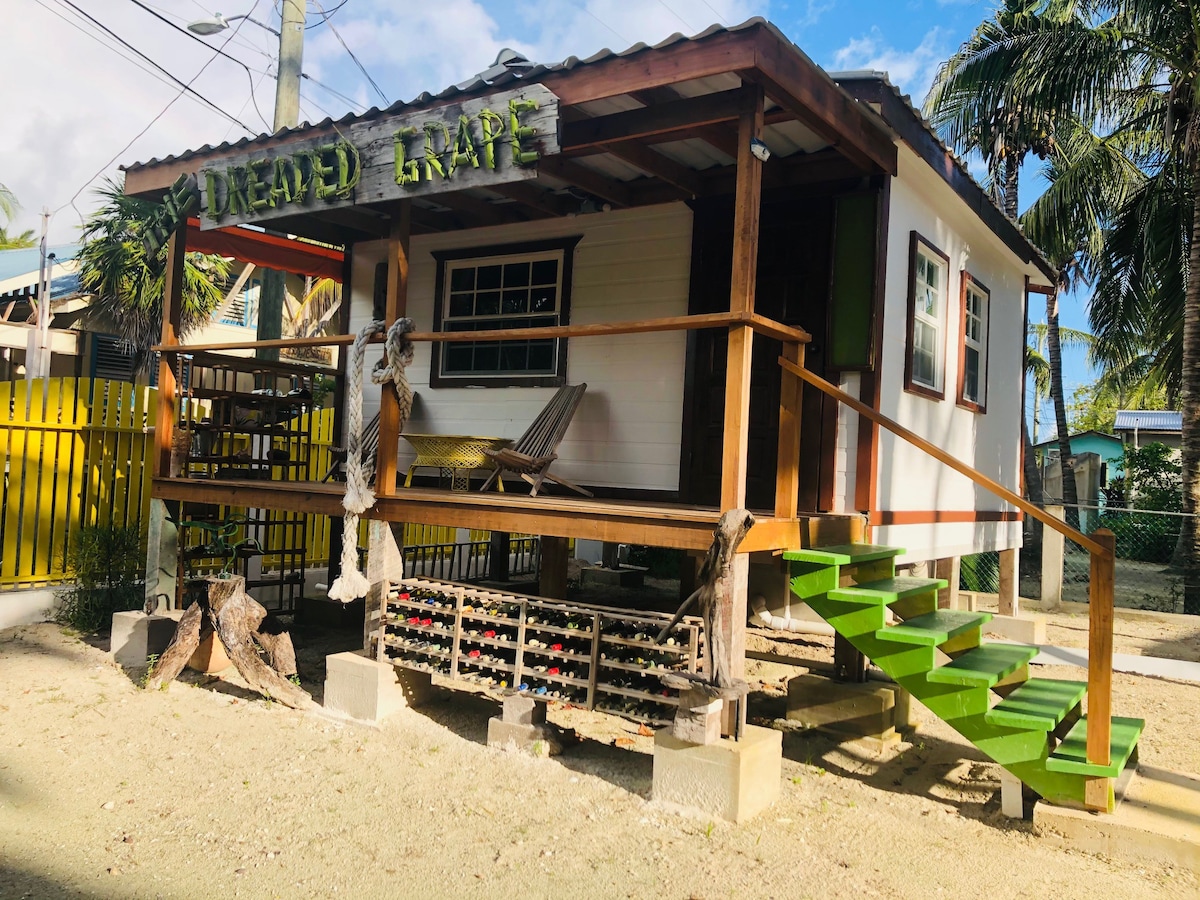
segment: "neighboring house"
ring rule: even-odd
[[[26,353],[35,329],[34,322],[36,304],[40,295],[41,259],[40,247],[0,250],[0,381],[23,377]],[[51,274],[52,319],[51,323],[52,375],[79,375],[79,357],[84,343],[71,327],[86,307],[86,298],[80,295],[77,256],[81,247],[77,243],[51,246],[49,252],[54,255]]]
[[[1111,479],[1122,477],[1121,458],[1124,451],[1124,444],[1119,436],[1091,430],[1070,435],[1071,451],[1077,456],[1088,453],[1095,453],[1100,458],[1100,488],[1106,487]],[[1044,480],[1048,470],[1057,466],[1059,459],[1059,451],[1057,439],[1051,439],[1034,444],[1033,448],[1038,456]]]
[[[1138,449],[1150,443],[1161,443],[1177,451],[1181,449],[1182,431],[1182,415],[1181,411],[1162,410],[1158,411],[1138,410],[1119,410],[1116,415],[1114,431],[1126,446]]]

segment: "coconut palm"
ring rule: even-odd
[[[20,206],[14,194],[4,185],[0,183],[0,214],[8,221],[0,227],[0,250],[29,248],[35,246],[37,242],[33,230],[29,229],[14,235],[8,234],[7,229]]]
[[[1184,585],[1185,611],[1200,614],[1200,535],[1194,516],[1200,509],[1200,277],[1188,277],[1200,271],[1200,121],[1200,17],[1185,0],[1044,0],[1028,5],[1040,24],[1012,35],[980,65],[975,80],[980,108],[993,108],[1002,101],[1038,111],[1054,120],[1071,114],[1109,135],[1126,135],[1145,146],[1139,162],[1147,178],[1102,223],[1105,244],[1096,266],[1096,292],[1092,306],[1093,329],[1106,344],[1102,352],[1128,356],[1128,347],[1152,339],[1164,343],[1163,364],[1178,371],[1183,414],[1182,460],[1186,519],[1181,542],[1186,552]]]
[[[141,236],[157,204],[124,195],[122,185],[108,178],[98,192],[105,202],[87,221],[82,230],[83,246],[79,256],[82,289],[94,296],[88,312],[92,324],[120,335],[123,346],[133,354],[137,369],[144,369],[150,361],[149,348],[160,341],[167,251],[166,245],[154,256],[147,255]],[[207,322],[222,298],[221,287],[229,272],[229,262],[219,256],[191,253],[186,255],[183,285],[181,335]]]

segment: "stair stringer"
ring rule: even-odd
[[[881,598],[864,591],[860,599],[851,599],[854,588],[839,588],[843,567],[836,564],[792,562],[792,591],[878,667],[956,731],[1044,799],[1057,804],[1083,805],[1086,778],[1078,775],[1048,771],[1046,761],[1053,749],[1048,731],[992,724],[984,718],[990,707],[990,686],[930,682],[927,675],[939,666],[936,648],[886,639],[877,632],[885,632],[887,605]],[[936,607],[936,590],[931,590],[926,603],[904,601],[907,617]],[[839,598],[829,597],[829,591],[837,591]],[[878,577],[877,567],[870,577]],[[978,644],[978,628],[973,637]]]

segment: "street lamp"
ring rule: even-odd
[[[278,70],[273,129],[276,134],[283,129],[296,127],[299,121],[300,86],[306,9],[304,0],[281,0],[281,28],[278,32],[247,15],[225,17],[218,13],[212,17],[189,23],[188,30],[200,36],[212,36],[228,28],[231,21],[245,19],[279,36]],[[259,300],[257,338],[261,341],[282,338],[283,299],[285,291],[284,272],[263,269]],[[278,360],[278,349],[259,348],[258,355],[259,359]]]

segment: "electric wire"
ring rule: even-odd
[[[332,9],[328,11],[326,18],[332,18],[333,15],[344,7],[350,0],[342,0],[342,2]],[[326,22],[324,21],[306,26],[306,30],[316,29]]]
[[[390,101],[355,54],[350,49],[334,25],[329,21],[329,17],[319,0],[313,0],[321,16],[331,31],[372,87],[382,99],[385,105],[390,105]]]
[[[250,68],[241,60],[219,49],[215,51],[220,55],[240,65],[246,73],[250,87],[250,97],[255,111],[268,131],[273,131],[271,125],[262,113],[258,105],[254,90],[255,86]],[[206,47],[212,48],[204,39],[184,28],[177,25],[139,0],[129,0],[134,4],[177,31]]]
[[[85,217],[75,204],[79,196],[110,166],[157,123],[180,98],[186,95],[186,90],[180,90],[147,124],[144,128],[135,135],[85,182],[66,203],[54,210],[52,216],[68,206],[74,208],[82,224]],[[185,88],[190,88],[190,84],[196,80],[218,56],[215,52],[195,74]],[[234,28],[229,36],[217,49],[223,50],[243,26],[245,19]],[[255,8],[261,0],[255,0]]]
[[[250,134],[255,134],[254,130],[222,109],[209,99],[193,89],[190,84],[182,81],[134,46],[130,44],[101,22],[77,6],[70,0],[58,0],[56,1],[71,8],[118,41],[124,46],[145,60],[181,87],[184,91],[194,95],[219,114],[231,120],[242,127]]]
[[[315,78],[306,73],[301,73],[302,78],[313,83],[339,99],[349,104],[353,110],[365,111],[366,105],[350,98]]]
[[[719,21],[724,25],[728,27],[729,23],[713,5],[706,0],[701,0],[705,6],[709,8],[718,18]]]
[[[659,4],[674,16],[679,21],[682,23],[689,33],[696,33],[696,29],[688,22],[676,11],[666,4],[665,0],[658,0]]]

